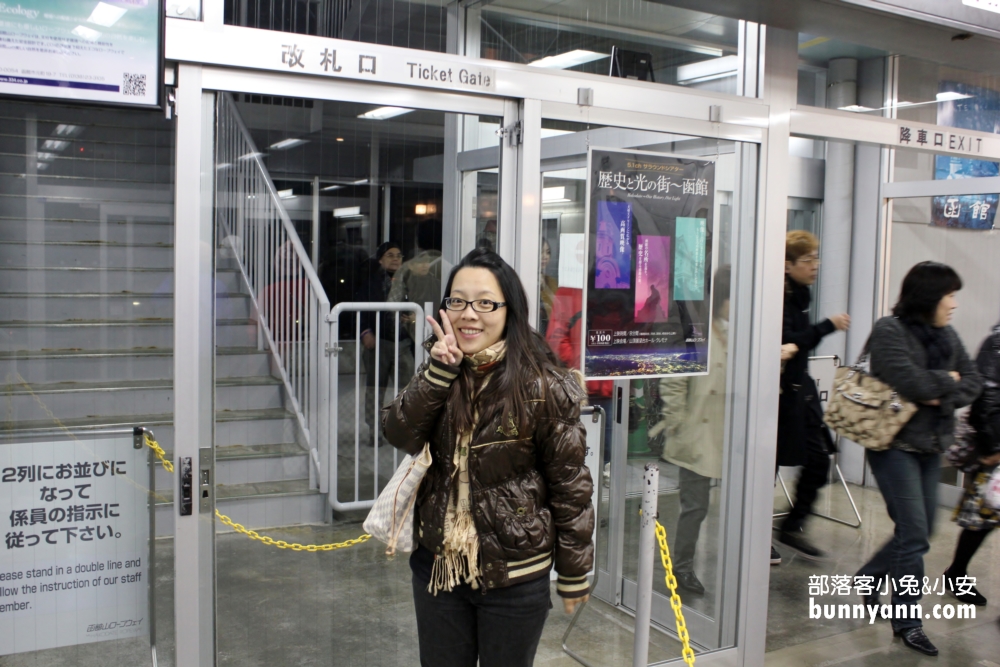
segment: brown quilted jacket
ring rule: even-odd
[[[585,575],[592,568],[594,516],[591,475],[585,464],[585,430],[580,421],[580,408],[587,396],[570,374],[548,374],[544,396],[539,378],[528,407],[530,418],[526,433],[497,416],[492,423],[478,425],[470,446],[469,465],[473,517],[480,542],[480,567],[486,589],[498,589],[547,575],[554,565],[559,576],[556,589],[564,597],[580,597],[590,592]],[[434,555],[442,552],[444,522],[450,494],[454,492],[454,450],[457,440],[447,396],[460,369],[430,359],[382,414],[383,431],[389,443],[410,454],[416,454],[430,441],[433,463],[418,490],[415,527],[418,542]]]

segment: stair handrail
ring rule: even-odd
[[[329,350],[330,331],[324,320],[330,311],[330,302],[247,127],[230,93],[220,92],[218,96],[216,148],[217,202],[230,195],[229,206],[217,206],[217,222],[229,235],[229,245],[237,261],[241,278],[248,291],[258,327],[258,348],[269,350],[302,436],[310,452],[310,484],[326,494],[329,438],[328,396],[329,392],[329,368],[325,360]],[[268,203],[245,207],[246,200],[259,195]],[[278,223],[277,228],[262,230],[269,223]],[[288,246],[293,250],[290,258],[282,250]],[[223,189],[223,183],[230,183],[234,189]],[[272,287],[278,287],[275,293],[267,293]],[[292,341],[284,340],[290,334]]]

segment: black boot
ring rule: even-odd
[[[903,644],[914,650],[929,656],[937,656],[939,652],[937,648],[927,637],[921,627],[913,627],[898,632],[894,631],[894,635],[902,638]]]
[[[964,603],[971,604],[977,606],[987,606],[987,599],[973,586],[964,586],[968,592],[959,593],[960,588],[957,582],[958,577],[953,577],[950,573],[950,569],[944,572],[946,590],[952,596]]]
[[[693,572],[684,572],[676,574],[677,585],[680,590],[691,594],[695,596],[702,596],[705,592],[704,586],[698,579]]]
[[[817,559],[823,558],[825,554],[820,550],[805,539],[801,532],[787,532],[783,530],[779,533],[779,540],[780,542],[793,548],[806,558]]]

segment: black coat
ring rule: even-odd
[[[811,299],[811,289],[786,277],[783,319],[782,344],[795,344],[798,348],[797,354],[786,363],[781,379],[781,394],[779,398],[779,408],[777,462],[779,466],[797,466],[805,463],[808,442],[810,438],[819,439],[822,445],[831,453],[834,449],[833,441],[822,419],[823,415],[815,382],[808,372],[809,355],[824,337],[836,330],[829,318],[815,325],[810,323],[809,310]]]
[[[983,343],[976,359],[976,365],[983,382],[982,392],[973,404],[969,416],[970,423],[977,432],[978,456],[987,457],[1000,453],[1000,324],[993,329],[991,334]]]
[[[950,326],[942,327],[941,335],[946,337],[951,351],[950,359],[945,360],[943,368],[929,369],[928,353],[924,345],[905,323],[890,315],[875,322],[869,342],[871,374],[893,388],[903,397],[917,404],[918,409],[896,435],[892,447],[924,453],[939,453],[945,451],[954,441],[955,423],[954,410],[970,405],[980,394],[982,383],[975,366],[969,358],[957,333]],[[952,370],[961,374],[961,381],[957,382],[949,375]],[[940,406],[925,405],[925,401],[940,400]]]
[[[354,298],[355,302],[387,302],[389,293],[392,283],[392,278],[376,261],[370,261],[366,272],[362,272]],[[378,333],[379,338],[385,341],[395,341],[395,324],[397,312],[382,312],[378,319],[381,320]],[[362,334],[370,330],[374,336],[376,330],[376,312],[368,311],[360,313]],[[400,341],[409,340],[405,327],[400,330]]]

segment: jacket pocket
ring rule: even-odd
[[[536,508],[535,500],[512,498],[499,498],[497,502],[495,531],[498,542],[512,558],[522,557],[553,548],[554,543],[554,534],[550,509],[546,507]]]

